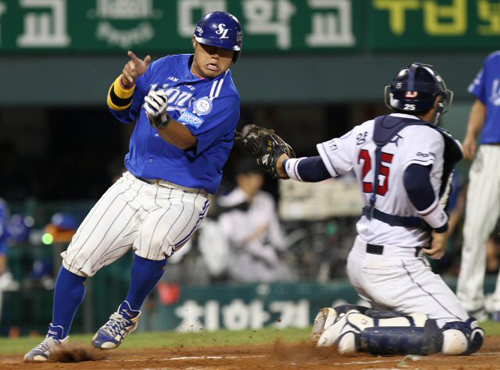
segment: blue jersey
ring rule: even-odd
[[[483,68],[476,77],[469,87],[469,92],[473,93],[487,108],[486,120],[482,132],[480,144],[493,144],[500,143],[500,52],[496,52],[489,55],[484,64]]]
[[[234,134],[240,115],[240,99],[229,70],[214,79],[202,79],[190,73],[193,55],[172,55],[160,59],[152,63],[144,75],[137,79],[132,104],[129,109],[120,111],[109,109],[121,121],[127,123],[137,122],[131,138],[129,152],[125,158],[125,166],[134,176],[150,179],[163,179],[186,187],[202,189],[214,194],[219,186],[222,178],[222,169],[227,160],[234,141]],[[164,89],[168,95],[168,111],[171,117],[185,125],[197,139],[197,145],[187,150],[182,150],[163,140],[149,122],[144,107],[144,98],[151,89]]]

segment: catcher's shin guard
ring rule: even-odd
[[[322,311],[318,316],[324,313],[325,318],[317,317],[318,326],[315,321],[316,333],[313,329],[313,336],[318,337],[318,327],[324,321],[324,329],[317,342],[317,346],[328,346],[337,345],[340,354],[346,354],[358,351],[380,355],[409,354],[427,355],[440,352],[443,344],[443,337],[441,331],[434,320],[428,319],[426,315],[420,314],[404,315],[390,311],[364,310],[365,314],[350,306],[346,313],[334,309],[335,315],[330,311]],[[333,325],[327,325],[333,321]]]
[[[411,322],[413,317],[409,316],[397,319],[384,319],[380,321],[391,320],[395,320],[393,326],[379,326],[369,327],[362,331],[357,338],[357,347],[358,351],[367,352],[376,355],[416,354],[417,355],[428,355],[440,352],[442,347],[443,339],[442,334],[434,320],[426,319],[424,326],[418,326]],[[410,326],[399,326],[398,321],[402,324],[410,323]]]

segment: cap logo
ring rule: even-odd
[[[223,24],[220,24],[218,25],[218,29],[215,33],[218,35],[220,35],[220,39],[228,39],[227,35],[228,29],[224,27],[227,25]]]
[[[411,98],[409,99],[416,98],[418,95],[418,91],[406,91],[405,96],[407,98]]]

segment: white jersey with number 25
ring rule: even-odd
[[[437,197],[440,188],[443,169],[444,139],[438,131],[423,125],[411,125],[403,129],[388,143],[382,148],[381,163],[379,172],[378,185],[375,208],[388,214],[402,216],[418,216],[417,211],[408,197],[403,182],[403,176],[407,167],[412,164],[418,164],[424,166],[432,166],[430,174],[432,186]],[[376,145],[373,140],[373,134],[375,120],[369,120],[354,128],[343,136],[317,145],[318,151],[325,165],[333,178],[353,170],[355,174],[366,205],[369,205],[373,190],[373,185],[375,173],[375,157]],[[357,232],[364,242],[374,244],[404,247],[425,247],[429,242],[429,234],[422,229],[393,226],[375,219],[370,220],[363,215],[357,224]],[[419,118],[412,115],[394,113],[390,116],[418,120]]]

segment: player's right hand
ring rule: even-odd
[[[170,120],[170,117],[167,111],[168,103],[168,96],[165,90],[160,90],[156,91],[152,89],[144,99],[144,107],[147,113],[148,120],[153,127],[157,129],[161,129],[167,126]]]
[[[151,61],[151,57],[148,55],[142,60],[137,57],[132,51],[128,51],[128,55],[131,59],[125,66],[123,69],[121,83],[126,87],[131,87],[135,85],[136,80],[146,72],[149,65]]]
[[[473,159],[476,149],[476,142],[475,138],[471,135],[467,135],[464,140],[463,145],[464,160],[465,159]]]
[[[440,233],[433,231],[432,234],[432,242],[430,248],[424,248],[422,251],[428,256],[433,259],[441,259],[444,255],[446,250],[449,233],[448,232]]]

